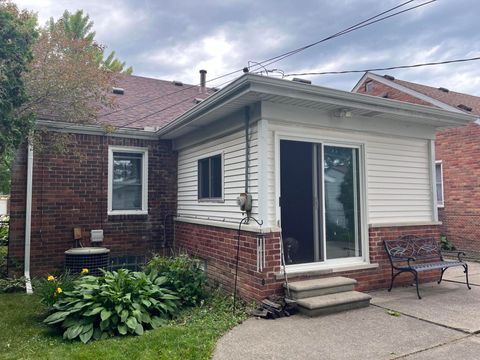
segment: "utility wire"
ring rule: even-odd
[[[284,77],[298,76],[315,75],[329,75],[338,74],[359,73],[390,70],[400,69],[415,68],[420,67],[441,65],[453,63],[467,62],[472,61],[476,61],[480,60],[480,57],[471,57],[473,58],[468,58],[448,60],[444,61],[432,62],[413,64],[378,68],[374,68],[358,70],[331,71],[319,72],[313,72],[297,73],[285,74]]]
[[[327,37],[315,42],[265,60],[259,62],[255,62],[253,71],[258,70],[258,68],[264,68],[274,62],[279,61],[286,57],[290,56],[326,41],[355,30],[358,26],[363,25],[363,27],[371,24],[366,24],[366,23],[385,14],[395,10],[408,4],[416,0],[409,0],[360,22],[336,33],[336,34]],[[117,109],[102,115],[102,116],[106,116],[123,111],[152,102],[161,98],[176,94],[199,86],[200,84],[187,86],[181,89],[161,96],[146,100],[142,102],[125,107],[126,108]],[[212,82],[237,73],[243,71],[243,68],[241,68],[208,80],[206,82]],[[426,5],[426,2],[415,7],[403,10],[403,12],[411,10],[417,7]],[[392,16],[398,15],[399,13],[390,15]],[[432,0],[427,3],[429,3],[437,0]],[[261,65],[267,63],[265,66]]]
[[[256,70],[282,60],[324,42],[362,28],[387,19],[415,9],[437,1],[438,0],[430,0],[420,4],[386,16],[382,17],[381,16],[413,2],[414,0],[410,0],[402,3],[378,14],[351,26],[332,35],[312,43],[276,56],[262,61],[253,66]],[[189,89],[198,87],[198,85],[191,85],[176,91],[135,104],[103,114],[102,117],[130,109],[134,107],[149,103],[162,98],[185,91]],[[120,126],[117,129],[123,128],[149,117],[191,100],[191,98],[188,98],[151,113]],[[237,73],[243,71],[243,69],[238,69],[211,79],[206,82],[211,82]],[[226,82],[227,83],[233,81],[233,79]],[[68,129],[68,126],[62,129]],[[224,85],[224,83],[218,86]]]

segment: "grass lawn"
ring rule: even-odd
[[[231,309],[231,302],[220,296],[214,296],[201,306],[186,310],[174,321],[169,325],[145,332],[144,336],[134,336],[111,338],[106,340],[94,341],[85,345],[79,341],[72,342],[63,340],[61,334],[56,333],[49,327],[42,324],[44,308],[35,295],[31,296],[24,294],[0,294],[0,359],[130,359],[134,360],[147,359],[210,359],[216,342],[220,336],[247,317],[243,314],[233,317]]]

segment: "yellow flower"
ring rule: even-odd
[[[83,268],[81,272],[83,274],[88,274],[89,273],[89,269],[87,268]]]
[[[59,294],[63,292],[63,291],[59,286],[56,290],[57,293]]]
[[[55,277],[51,275],[50,274],[47,278],[48,281],[54,281],[55,279]]]

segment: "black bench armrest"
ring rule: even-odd
[[[391,258],[395,260],[393,261],[406,261],[408,262],[408,266],[411,266],[410,261],[416,261],[416,258],[414,257],[393,257]]]
[[[448,254],[456,254],[457,257],[459,261],[463,261],[462,256],[466,256],[466,253],[462,251],[446,250],[442,250],[442,255],[447,253]]]

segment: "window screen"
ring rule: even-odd
[[[112,210],[142,210],[142,192],[143,154],[134,153],[113,152],[112,201]]]
[[[222,199],[222,155],[216,155],[211,157],[198,160],[198,199]]]

